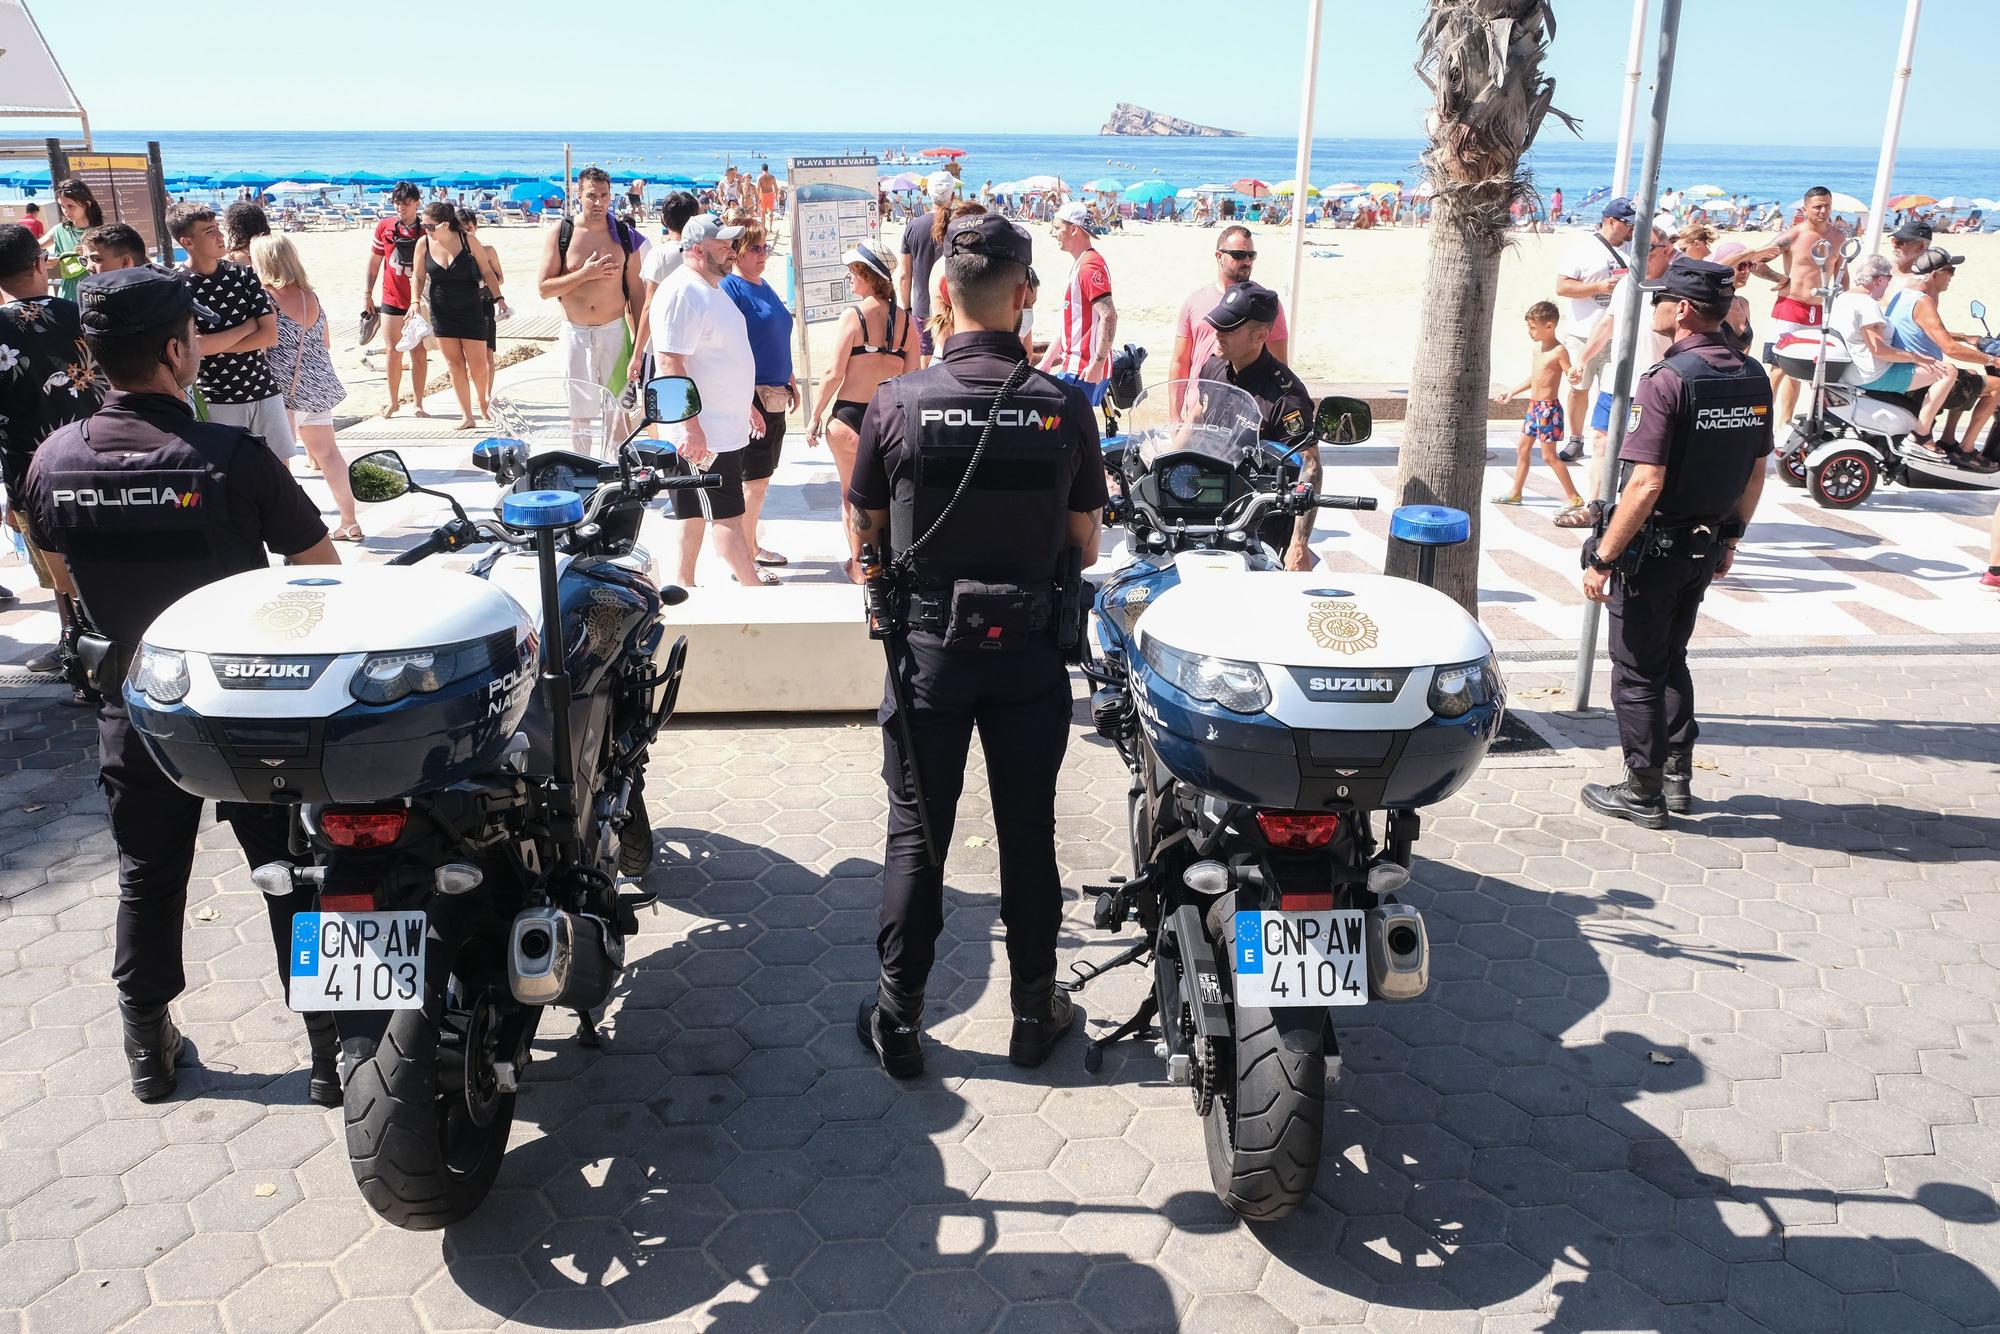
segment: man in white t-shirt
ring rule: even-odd
[[[1568,349],[1574,371],[1565,407],[1570,436],[1560,457],[1572,463],[1582,456],[1584,407],[1589,389],[1605,369],[1605,355],[1601,350],[1594,360],[1586,361],[1583,353],[1612,305],[1612,294],[1619,279],[1630,269],[1630,258],[1618,248],[1627,244],[1634,233],[1635,211],[1630,199],[1621,196],[1606,203],[1597,230],[1573,241],[1566,252],[1556,280],[1556,295],[1567,302],[1567,315],[1558,338]]]
[[[1912,445],[1939,461],[1949,461],[1948,456],[1932,442],[1932,428],[1952,389],[1957,370],[1948,363],[1894,346],[1880,301],[1887,291],[1895,269],[1890,260],[1878,254],[1858,261],[1849,269],[1847,290],[1836,296],[1827,313],[1827,327],[1840,337],[1854,366],[1844,382],[1884,392],[1911,393],[1926,391]]]
[[[705,213],[687,223],[681,234],[682,263],[662,282],[651,304],[650,323],[658,374],[692,377],[701,398],[701,415],[664,429],[690,470],[722,478],[719,489],[678,490],[671,493],[678,524],[678,582],[693,586],[704,532],[713,530],[716,550],[742,584],[762,584],[744,522],[745,504],[741,455],[753,432],[762,433],[762,418],[752,411],[755,392],[754,358],[743,314],[719,286],[734,258],[729,242],[742,233],[741,227],[723,227]]]
[[[635,334],[631,365],[643,368],[645,358],[651,351],[650,328],[650,311],[659,287],[682,263],[681,239],[685,226],[701,209],[696,196],[686,190],[668,194],[661,206],[662,221],[666,234],[662,242],[651,245],[642,252],[640,266],[643,295]],[[633,375],[631,381],[643,383],[644,375]]]

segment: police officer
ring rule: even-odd
[[[215,579],[268,565],[267,548],[297,564],[339,563],[317,508],[258,437],[236,426],[196,422],[185,397],[200,364],[193,319],[204,316],[183,276],[142,266],[90,276],[80,286],[81,321],[89,350],[112,387],[99,413],[52,433],[33,456],[23,505],[35,543],[51,554],[51,575],[62,591],[77,595],[104,636],[82,646],[104,697],[99,713],[100,772],[121,869],[114,964],[133,1094],[145,1102],[173,1093],[184,1043],[167,1009],[184,987],[181,934],[202,803],[167,779],[128,721],[118,684],[148,624],[173,601]],[[287,859],[287,808],[222,803],[218,813],[231,824],[252,865]],[[310,1092],[315,1102],[338,1105],[337,1044],[330,1015],[307,1016],[313,1056]],[[282,977],[293,912],[310,907],[309,893],[266,899]],[[132,499],[140,492],[169,498],[149,505]]]
[[[1257,400],[1260,411],[1260,439],[1284,445],[1286,454],[1278,470],[1284,483],[1305,482],[1317,489],[1321,468],[1317,444],[1313,443],[1314,405],[1302,382],[1267,347],[1280,308],[1276,292],[1250,281],[1231,286],[1204,319],[1216,330],[1217,353],[1197,370],[1197,378],[1237,385]],[[1286,570],[1310,570],[1315,562],[1308,545],[1314,521],[1312,511],[1290,519],[1274,514],[1261,526],[1260,537],[1283,557]]]
[[[943,921],[943,849],[948,848],[972,729],[981,734],[997,833],[1014,1020],[1009,1055],[1016,1065],[1039,1065],[1075,1020],[1068,997],[1054,986],[1062,892],[1053,847],[1055,786],[1070,727],[1072,693],[1057,636],[1055,587],[1071,547],[1094,559],[1107,495],[1095,419],[1083,390],[1028,367],[1017,331],[1033,246],[1025,230],[992,214],[955,221],[942,248],[957,329],[930,367],[885,382],[865,412],[849,494],[853,549],[885,545],[908,631],[890,660],[896,675],[880,713],[889,799],[877,995],[861,1004],[858,1031],[891,1074],[906,1078],[922,1071],[919,1031],[925,988]],[[939,856],[930,857],[919,799],[924,800]],[[911,758],[927,790],[918,798],[911,781]]]
[[[1641,284],[1651,292],[1654,332],[1675,339],[1663,360],[1643,376],[1633,395],[1631,422],[1621,455],[1623,489],[1600,534],[1585,544],[1583,586],[1587,598],[1609,604],[1612,698],[1627,770],[1624,782],[1584,785],[1582,800],[1598,812],[1651,828],[1665,828],[1669,811],[1689,811],[1693,744],[1698,734],[1686,650],[1703,597],[1712,578],[1727,573],[1764,487],[1763,459],[1772,449],[1771,388],[1763,368],[1736,348],[1722,329],[1734,292],[1730,267],[1678,256],[1658,281]]]

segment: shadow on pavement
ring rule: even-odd
[[[986,1328],[1010,1301],[1047,1303],[1048,1329],[1090,1327],[1080,1302],[1139,1328],[1172,1327],[1177,1298],[1158,1273],[1119,1254],[1098,1255],[1057,1235],[1067,1220],[1093,1214],[1152,1224],[1156,1210],[1140,1203],[1077,1205],[1038,1173],[992,1171],[961,1144],[984,1117],[964,1092],[971,1084],[1030,1109],[1053,1088],[1084,1081],[1074,1045],[1041,1072],[1006,1066],[1001,1010],[972,1008],[990,990],[1005,998],[1004,975],[986,977],[984,928],[997,914],[996,896],[948,890],[953,905],[932,983],[926,1075],[900,1085],[875,1068],[854,1033],[854,1007],[874,984],[879,865],[852,859],[823,874],[726,835],[662,829],[656,840],[686,851],[648,877],[667,906],[700,914],[683,939],[638,958],[628,967],[596,1053],[569,1041],[567,1022],[550,1014],[523,1086],[518,1127],[495,1192],[480,1211],[445,1234],[449,1277],[476,1305],[526,1324],[565,1329],[607,1328],[702,1314],[719,1330],[798,1330],[825,1313],[941,1330]],[[999,1056],[988,1041],[968,1046],[977,1025],[1000,1033]]]
[[[1271,1254],[1327,1289],[1325,1320],[1353,1319],[1358,1301],[1406,1309],[1549,1313],[1561,1329],[1658,1329],[1679,1320],[1723,1329],[1739,1314],[1780,1329],[1903,1328],[2000,1319],[2000,1292],[1980,1269],[1925,1240],[1921,1214],[1975,1223],[2000,1217],[1990,1196],[1974,1187],[1926,1184],[1910,1195],[1834,1189],[1790,1168],[1760,1167],[1741,1177],[1787,1184],[1731,1184],[1732,1161],[1676,1139],[1682,1110],[1728,1107],[1732,1081],[1711,1071],[1699,1050],[1662,1044],[1621,1027],[1623,1013],[1646,1013],[1645,966],[1608,968],[1629,939],[1651,956],[1733,969],[1741,953],[1584,928],[1607,896],[1556,893],[1421,862],[1407,899],[1425,910],[1433,935],[1433,991],[1422,1003],[1370,1007],[1341,1034],[1347,1065],[1329,1103],[1327,1142],[1315,1201],[1293,1218],[1252,1229]],[[1720,1059],[1751,1039],[1731,1033],[1695,1039]],[[1870,1226],[1787,1233],[1795,1224],[1833,1224],[1836,1214]],[[1651,900],[1625,891],[1621,905],[1636,916]]]

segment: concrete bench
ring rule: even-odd
[[[670,633],[688,636],[689,654],[677,711],[685,713],[873,711],[882,701],[884,662],[881,646],[867,636],[860,588],[849,584],[809,583],[753,588],[720,582],[691,589],[685,603],[665,611]]]

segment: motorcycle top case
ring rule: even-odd
[[[1159,759],[1184,783],[1231,800],[1283,810],[1412,808],[1440,802],[1468,780],[1488,751],[1504,713],[1504,690],[1490,641],[1478,624],[1446,596],[1413,581],[1374,575],[1253,570],[1239,554],[1203,552],[1179,556],[1169,587],[1154,574],[1144,613],[1129,624],[1137,646],[1129,658],[1135,706]],[[1261,677],[1261,690],[1214,691],[1209,686],[1218,671],[1237,686]]]
[[[177,786],[204,798],[256,802],[374,802],[438,788],[493,768],[527,710],[538,669],[534,625],[512,598],[478,577],[439,569],[375,566],[289,567],[239,573],[181,598],[150,625],[122,691],[132,722],[147,747]]]

